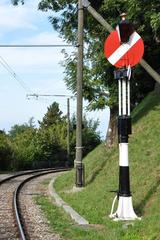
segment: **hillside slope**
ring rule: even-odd
[[[134,208],[138,216],[142,216],[142,221],[136,220],[131,224],[127,225],[123,222],[114,222],[110,220],[108,216],[110,212],[113,198],[116,195],[111,190],[118,190],[118,144],[112,149],[107,149],[103,143],[95,149],[84,159],[86,176],[86,186],[81,192],[75,193],[66,193],[65,191],[73,187],[75,179],[75,172],[74,170],[69,173],[67,173],[57,179],[55,187],[65,201],[69,203],[74,208],[92,224],[95,224],[95,230],[92,229],[82,230],[76,233],[76,239],[72,231],[67,235],[70,239],[95,240],[101,239],[108,240],[116,239],[117,240],[140,240],[144,239],[148,240],[153,239],[160,239],[160,157],[160,96],[153,92],[133,111],[133,133],[129,140],[129,158],[130,166],[131,188]]]

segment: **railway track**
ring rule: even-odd
[[[0,239],[8,240],[12,240],[23,239],[21,240],[35,239],[35,237],[32,237],[32,231],[28,230],[32,228],[27,225],[29,224],[25,218],[26,211],[27,207],[27,203],[22,203],[22,198],[24,202],[25,201],[22,197],[24,194],[24,189],[26,184],[31,182],[36,178],[40,177],[44,175],[52,173],[56,173],[69,170],[66,168],[61,168],[57,169],[39,170],[34,171],[24,172],[19,174],[13,175],[7,178],[0,181]]]

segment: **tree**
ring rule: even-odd
[[[66,117],[62,115],[62,111],[60,111],[58,102],[53,102],[47,109],[47,111],[43,118],[41,122],[39,121],[40,126],[36,133],[34,138],[32,142],[32,145],[34,149],[34,167],[47,167],[64,166],[67,159],[67,144],[66,146],[67,140],[66,142],[67,134],[67,124]]]
[[[4,131],[0,131],[0,170],[9,170],[12,166],[12,158],[13,160],[12,156],[13,152],[10,140],[9,139]]]
[[[48,109],[40,125],[39,129],[35,129],[33,119],[32,117],[29,122],[21,125],[15,124],[11,129],[7,136],[2,130],[0,133],[0,168],[3,170],[11,169],[16,170],[23,170],[35,168],[54,167],[60,166],[73,165],[73,161],[75,156],[76,134],[76,119],[74,115],[71,119],[70,132],[70,146],[71,150],[70,159],[67,158],[67,117],[62,115],[58,104],[54,102]],[[84,145],[85,147],[83,152],[84,156],[96,146],[100,143],[100,137],[96,130],[99,123],[83,118],[83,133]]]
[[[55,102],[52,105],[47,108],[47,112],[43,118],[42,122],[39,121],[40,127],[50,127],[51,125],[59,123],[63,119],[61,115],[62,115],[62,113],[59,108],[59,104]]]
[[[13,164],[13,169],[17,170],[21,170],[32,169],[34,164],[35,158],[34,160],[35,148],[34,144],[33,144],[36,133],[36,129],[27,127],[29,128],[27,128],[21,132],[18,132],[14,138],[12,140],[12,144],[14,160],[12,166]]]
[[[57,136],[53,128],[53,125],[48,128],[40,128],[37,133],[34,139],[33,146],[34,144],[34,167],[40,167],[40,168],[44,167],[48,167],[63,166],[66,159],[66,154],[64,153],[64,149],[62,149],[59,143],[59,135],[57,139]]]
[[[20,125],[18,124],[16,124],[12,126],[10,131],[9,132],[8,137],[10,140],[13,152],[12,153],[13,157],[12,164],[12,169],[17,170],[21,170],[25,169],[32,168],[32,167],[34,160],[34,147],[32,143],[36,132],[34,121],[34,119],[35,118],[31,117],[28,122]]]
[[[22,125],[16,124],[12,126],[10,131],[9,132],[9,136],[13,139],[18,135],[24,132],[28,129],[32,129],[35,128],[34,122],[34,118],[32,117],[31,117],[28,122],[29,123],[20,124]]]
[[[48,166],[67,165],[65,164],[73,165],[73,161],[75,156],[76,136],[76,117],[73,115],[70,121],[70,148],[71,152],[69,161],[67,158],[67,116],[62,116],[62,112],[59,109],[57,102],[49,106],[47,112],[44,117],[41,124],[36,136],[35,142],[35,146],[36,152],[35,157],[37,164],[42,163],[40,165],[44,166]],[[82,131],[84,145],[85,147],[83,153],[84,156],[96,146],[101,142],[99,134],[96,131],[98,124],[99,123],[91,120],[88,121],[84,116],[83,123],[83,133]]]

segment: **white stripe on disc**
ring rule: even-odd
[[[130,39],[128,43],[124,43],[120,46],[117,49],[108,59],[109,62],[113,65],[121,59],[123,55],[125,55],[132,46],[135,45],[136,42],[141,38],[139,34],[136,32],[134,32],[130,37]]]

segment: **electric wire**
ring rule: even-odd
[[[67,95],[60,95],[44,94],[28,94],[26,95],[27,99],[28,100],[32,100],[30,99],[36,100],[42,102],[49,103],[53,100],[50,99],[49,101],[48,97],[54,97],[52,98],[61,97],[65,98],[62,100],[65,101],[66,101],[66,98],[70,97],[70,99],[72,99],[74,101],[75,96]],[[76,110],[77,108],[73,106],[71,106],[71,108],[72,110]],[[63,106],[63,107],[67,107],[67,105],[63,103],[63,104],[61,102],[60,105],[62,104]],[[84,106],[83,109],[85,108]]]
[[[11,45],[12,44],[8,45],[6,44],[2,45],[1,43],[0,47],[3,48],[50,48],[54,47],[52,48],[57,47],[61,48],[66,47],[64,48],[73,47],[73,48],[78,46],[73,45],[57,44],[29,44],[31,45],[25,44],[19,44],[15,45],[17,44],[13,45],[15,44]]]
[[[37,94],[28,94],[26,95],[27,99],[27,100],[31,100],[31,99],[39,101],[42,103],[45,102],[45,103],[49,103],[52,101],[47,98],[48,96],[47,94],[43,96],[40,95],[40,96]],[[77,107],[75,106],[71,106],[71,109],[75,111],[77,110]],[[87,106],[83,106],[83,108],[82,109],[86,111],[87,111]],[[62,105],[65,107],[67,107],[67,105],[65,104]],[[52,97],[53,97],[53,96],[54,95],[48,95]],[[72,100],[75,98],[71,98]],[[56,97],[58,96],[54,96],[55,97]],[[61,95],[57,95],[59,96]]]
[[[12,76],[20,85],[26,92],[32,92],[31,90],[22,80],[15,72],[6,61],[1,55],[0,57],[0,62],[1,64]]]

